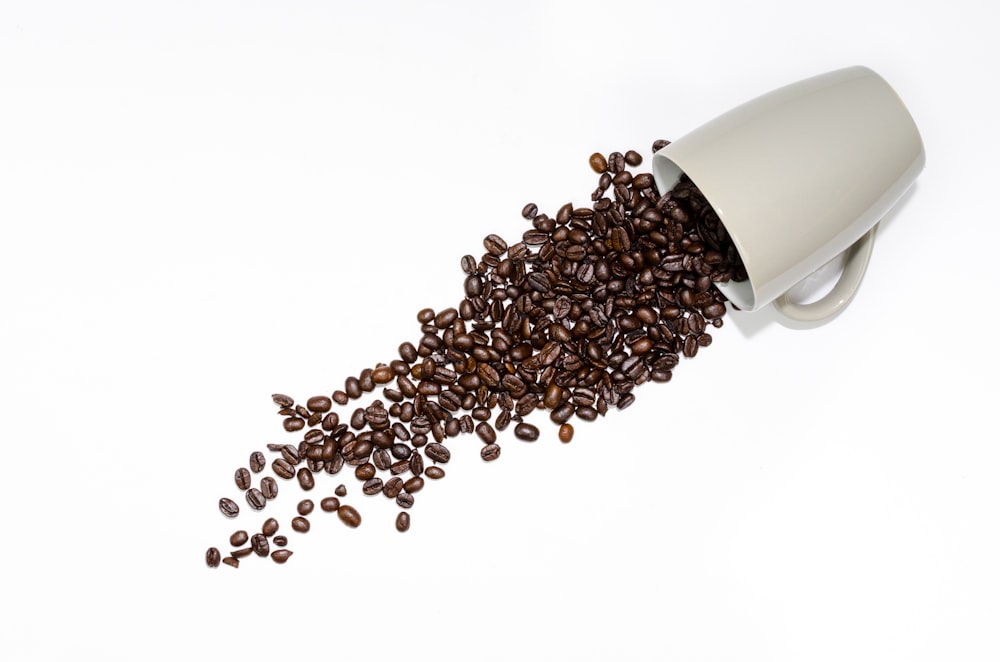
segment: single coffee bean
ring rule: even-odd
[[[523,208],[521,213],[522,217],[528,220],[532,220],[536,217],[538,210],[537,204],[531,203],[527,203]]]
[[[302,489],[306,491],[312,490],[315,484],[312,472],[307,468],[300,468],[297,474],[298,481]]]
[[[341,505],[337,512],[339,519],[346,525],[352,528],[358,527],[361,523],[361,517],[357,510],[349,505]]]
[[[372,463],[366,463],[359,466],[355,469],[355,476],[358,480],[363,481],[370,479],[375,476],[376,468]]]
[[[402,492],[396,496],[396,504],[402,508],[411,508],[414,502],[414,497],[407,492]]]
[[[291,408],[294,404],[294,400],[290,397],[286,395],[282,394],[273,394],[272,399],[275,404],[282,408]]]
[[[481,456],[484,461],[492,461],[497,459],[500,455],[500,446],[492,442],[491,444],[484,446],[481,451]]]
[[[246,492],[246,498],[247,502],[253,510],[262,510],[266,505],[267,499],[259,489],[255,488],[252,488]]]
[[[261,479],[260,490],[263,496],[268,500],[275,499],[278,494],[278,486],[276,481],[272,478],[268,476]]]
[[[570,442],[572,440],[574,433],[574,429],[572,425],[568,423],[563,423],[559,429],[558,436],[561,442],[566,443]]]
[[[315,396],[308,399],[306,406],[312,412],[324,413],[329,411],[332,407],[332,400],[326,396]]]
[[[403,486],[406,492],[413,494],[421,490],[424,486],[424,479],[418,476],[415,476],[404,482],[404,486]]]
[[[268,518],[263,524],[262,529],[262,533],[266,536],[272,536],[279,529],[279,525],[278,521],[274,518]]]
[[[424,464],[422,456],[419,452],[416,452],[411,455],[409,459],[409,471],[415,476],[420,476],[424,471]]]
[[[493,444],[496,440],[496,434],[492,426],[486,422],[481,422],[474,428],[477,435],[485,444]]]
[[[441,468],[435,465],[435,466],[428,467],[425,471],[424,475],[433,480],[437,480],[445,476],[445,471]]]
[[[601,153],[593,153],[589,159],[589,163],[592,169],[598,174],[606,172],[608,165],[606,158]]]
[[[499,256],[506,252],[508,248],[507,244],[502,238],[495,234],[489,234],[484,240],[484,246],[489,254]]]
[[[269,545],[267,537],[263,533],[258,533],[253,536],[251,540],[251,549],[259,556],[266,557],[269,552]]]
[[[624,158],[625,162],[630,166],[634,167],[639,166],[642,162],[642,156],[637,152],[633,150],[630,150],[625,153]]]
[[[339,497],[343,497],[347,495],[347,490],[345,485],[341,484],[335,488],[335,494]]]
[[[244,530],[239,530],[230,535],[229,539],[231,547],[237,547],[241,546],[246,543],[249,539],[248,533]]]
[[[402,532],[406,532],[410,527],[410,517],[409,513],[405,512],[400,512],[397,516],[395,524],[397,531]]]
[[[326,497],[321,500],[320,505],[321,509],[326,512],[334,512],[339,509],[340,505],[339,499],[336,497]]]
[[[289,550],[285,549],[279,549],[271,553],[271,557],[274,562],[281,564],[284,564],[292,556],[293,552]]]
[[[439,443],[432,443],[427,445],[425,452],[428,458],[435,462],[442,463],[447,463],[450,459],[450,452],[446,447]]]
[[[397,476],[391,478],[383,484],[382,493],[388,498],[395,498],[403,489],[404,485],[404,481]]]
[[[206,564],[211,568],[215,568],[219,566],[221,559],[221,553],[216,547],[209,547],[206,553]],[[397,517],[397,529],[399,529],[399,520]]]
[[[540,432],[538,428],[531,424],[522,422],[516,425],[514,429],[514,433],[517,438],[524,441],[535,441],[540,437]]]
[[[273,460],[272,465],[272,469],[277,476],[284,479],[290,479],[295,475],[295,471],[293,465],[283,458]]]
[[[310,514],[314,509],[314,502],[309,499],[305,499],[300,501],[297,505],[297,511],[299,515],[306,516]]]
[[[282,535],[278,535],[273,538],[273,543],[278,547],[283,547],[287,545],[288,541],[286,536]]]
[[[297,532],[303,533],[308,532],[310,528],[310,524],[308,520],[304,517],[294,517],[292,520],[292,529]]]
[[[284,419],[283,424],[284,429],[289,432],[294,432],[303,429],[307,423],[302,418],[294,417],[289,417]]]
[[[237,559],[244,558],[250,555],[253,551],[251,547],[247,547],[231,551],[231,556]]]
[[[239,560],[233,556],[230,556],[222,558],[222,563],[235,568],[239,568]]]
[[[261,472],[266,466],[266,458],[262,452],[256,451],[250,455],[249,463],[251,471],[255,473]]]
[[[229,518],[235,518],[239,513],[239,507],[233,500],[226,498],[221,498],[219,501],[219,508],[223,515]]]
[[[376,477],[365,481],[363,484],[362,490],[365,495],[374,495],[380,493],[383,487],[382,479]]]
[[[235,482],[237,487],[241,490],[246,490],[250,488],[252,483],[251,473],[248,469],[241,467],[235,471]]]

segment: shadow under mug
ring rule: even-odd
[[[857,66],[830,72],[785,86],[745,103],[699,127],[653,154],[652,172],[660,192],[669,191],[685,173],[703,193],[731,237],[746,268],[749,280],[716,285],[740,310],[757,310],[772,302],[789,319],[811,322],[833,317],[853,298],[867,267],[878,222],[912,184],[926,163],[923,144],[913,119],[895,91],[880,76],[868,68]],[[845,269],[831,292],[811,304],[797,304],[784,296],[788,289],[846,250]]]

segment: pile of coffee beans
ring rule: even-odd
[[[681,357],[691,358],[713,342],[708,329],[722,327],[726,299],[712,284],[747,278],[737,252],[715,212],[687,177],[661,196],[650,173],[629,171],[643,162],[639,152],[593,154],[588,161],[600,179],[589,206],[562,205],[552,218],[528,203],[520,214],[531,225],[514,244],[493,233],[483,240],[484,253],[461,257],[465,296],[456,307],[419,310],[420,338],[400,344],[397,358],[347,377],[342,388],[299,404],[288,395],[272,395],[285,431],[301,436],[296,443],[267,445],[274,475],[311,493],[322,474],[336,475],[349,466],[365,495],[391,498],[400,509],[395,526],[402,533],[411,527],[410,509],[428,480],[440,480],[451,455],[446,442],[461,434],[474,434],[482,441],[481,458],[488,463],[501,457],[500,433],[513,425],[513,438],[532,443],[542,436],[538,426],[525,420],[541,411],[557,426],[560,442],[572,441],[574,420],[592,421],[634,403],[636,387],[648,381],[668,382]],[[239,530],[229,539],[233,550],[224,558],[215,546],[206,552],[206,564],[238,566],[240,559],[253,554],[284,564],[292,554],[272,517],[254,536]],[[266,455],[256,450],[234,476],[249,508],[262,511],[278,495],[278,481],[265,475],[254,488],[254,477],[267,469]],[[339,500],[348,494],[343,484],[319,500],[321,511],[335,513],[348,528],[363,522],[357,509]],[[314,501],[302,500],[290,525],[295,532],[308,532]],[[221,498],[218,509],[229,519],[240,514],[236,500]],[[378,389],[382,396],[352,410],[334,411]],[[669,143],[655,141],[653,152]]]

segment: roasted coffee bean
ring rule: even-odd
[[[484,240],[484,246],[489,254],[499,256],[506,252],[508,247],[506,243],[502,238],[495,234],[489,234]]]
[[[293,517],[291,525],[293,530],[297,532],[304,533],[310,531],[310,524],[308,520],[304,517],[298,516],[300,517]]]
[[[301,461],[301,457],[297,447],[290,444],[285,444],[281,450],[282,458],[291,465],[296,465]]]
[[[338,497],[326,497],[320,501],[320,505],[321,509],[326,512],[334,512],[340,507],[340,503]]]
[[[267,499],[263,493],[258,488],[252,488],[246,492],[246,500],[247,502],[253,510],[262,510],[266,505]]]
[[[207,567],[214,568],[219,566],[221,559],[221,553],[216,547],[209,547],[205,556]],[[398,517],[397,519],[397,529],[401,530],[401,531],[406,529],[400,529],[400,522]],[[408,527],[408,520],[407,522],[407,529]]]
[[[423,459],[420,453],[417,452],[412,454],[409,460],[409,471],[415,476],[421,475],[424,471],[424,464]]]
[[[535,441],[540,437],[540,432],[538,428],[531,424],[522,422],[516,425],[514,429],[514,433],[517,438],[526,441]]]
[[[295,474],[295,469],[288,461],[283,458],[279,458],[272,462],[272,469],[277,476],[284,479],[291,479]]]
[[[366,463],[356,467],[355,472],[355,476],[358,480],[363,481],[370,479],[376,475],[376,467],[370,463]]]
[[[626,163],[630,166],[634,167],[639,166],[642,162],[642,156],[637,152],[633,150],[628,150],[624,155],[624,159]]]
[[[441,468],[435,465],[435,466],[428,467],[425,471],[424,475],[433,480],[437,480],[445,476],[445,471]]]
[[[415,476],[404,482],[404,490],[412,494],[417,492],[421,490],[424,485],[424,479],[418,476]]]
[[[601,174],[607,171],[608,163],[605,157],[599,153],[595,153],[590,156],[589,161],[591,167],[596,173]]]
[[[659,139],[652,143],[651,151],[655,153],[664,147],[668,146],[671,142],[667,140]]]
[[[496,434],[492,426],[488,423],[484,422],[480,422],[475,429],[477,435],[485,444],[493,444],[496,440]]]
[[[267,538],[263,533],[258,533],[253,536],[251,540],[251,549],[259,556],[266,557],[269,552],[269,543]]]
[[[381,479],[377,477],[365,481],[363,485],[362,490],[365,495],[374,495],[380,493],[382,490],[383,484]]]
[[[572,440],[574,433],[574,429],[572,425],[568,423],[563,423],[559,429],[558,436],[561,442],[566,443],[570,442]]]
[[[272,542],[278,547],[283,547],[287,545],[288,541],[286,536],[282,535],[278,535],[273,538]]]
[[[297,474],[299,484],[302,489],[307,491],[313,489],[315,484],[312,472],[307,468],[300,468]]]
[[[229,541],[232,547],[238,547],[246,543],[249,539],[249,534],[244,530],[239,530],[230,535]]]
[[[404,482],[402,479],[398,477],[393,477],[386,481],[382,489],[383,494],[388,498],[394,498],[403,490]]]
[[[257,473],[261,472],[266,466],[266,458],[262,452],[256,451],[250,455],[249,462],[250,468],[252,472]]]
[[[352,528],[358,527],[361,523],[361,517],[357,510],[349,505],[341,505],[337,512],[339,519],[346,525]]]
[[[266,536],[271,536],[278,531],[279,527],[278,521],[274,518],[268,518],[262,526],[262,533]]]
[[[435,462],[442,463],[447,463],[450,459],[450,452],[446,447],[439,443],[432,443],[427,445],[425,452],[428,458]]]
[[[335,489],[335,493],[338,497],[342,497],[346,496],[347,492],[346,486],[340,483]]]
[[[326,396],[315,396],[308,399],[306,406],[312,412],[324,413],[329,411],[332,406],[332,400]]]
[[[550,412],[550,419],[556,423],[564,423],[570,419],[574,412],[573,406],[569,403],[565,403]]]
[[[303,429],[307,423],[302,418],[294,417],[289,417],[284,419],[283,424],[284,429],[289,432],[294,432]]]
[[[399,513],[396,519],[395,524],[397,531],[402,532],[406,532],[410,527],[410,514],[404,511]]]
[[[278,406],[282,408],[291,408],[294,404],[294,400],[290,397],[286,395],[282,394],[273,394],[272,397],[273,402]]]
[[[231,551],[231,556],[236,559],[244,558],[250,555],[253,551],[251,547],[246,547],[244,548],[238,549]]]
[[[223,515],[230,518],[236,517],[239,513],[239,507],[233,500],[226,498],[221,498],[219,501],[219,508]]]
[[[278,549],[271,553],[271,557],[274,562],[281,564],[284,564],[292,556],[293,552],[289,550],[285,549]]]
[[[277,498],[278,492],[278,486],[276,481],[272,478],[268,476],[261,479],[260,486],[260,491],[265,498],[269,500]]]
[[[527,203],[523,208],[521,213],[522,217],[528,220],[532,220],[536,217],[538,210],[537,204],[531,203]]]
[[[306,516],[310,514],[314,509],[314,502],[310,499],[302,499],[297,505],[297,511],[299,515]]]
[[[481,451],[481,456],[484,461],[492,461],[497,459],[500,455],[500,446],[492,442],[491,444],[484,446]]]
[[[246,490],[250,488],[252,483],[251,473],[248,469],[241,467],[235,471],[235,482],[237,487],[241,490]]]
[[[414,497],[410,494],[406,492],[402,492],[398,494],[395,500],[397,505],[403,508],[411,508],[414,502]]]
[[[239,560],[233,556],[230,556],[222,558],[222,563],[230,566],[235,568],[239,568]]]

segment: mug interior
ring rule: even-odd
[[[672,189],[680,180],[684,173],[681,168],[661,151],[654,154],[652,161],[652,173],[661,195]],[[727,283],[713,283],[738,309],[750,311],[755,309],[757,297],[752,284],[750,277],[742,282],[731,281]],[[713,208],[725,227],[724,216],[712,202],[703,189],[702,193]],[[735,237],[731,237],[741,258],[746,263],[743,252]],[[696,187],[698,183],[691,178]]]

